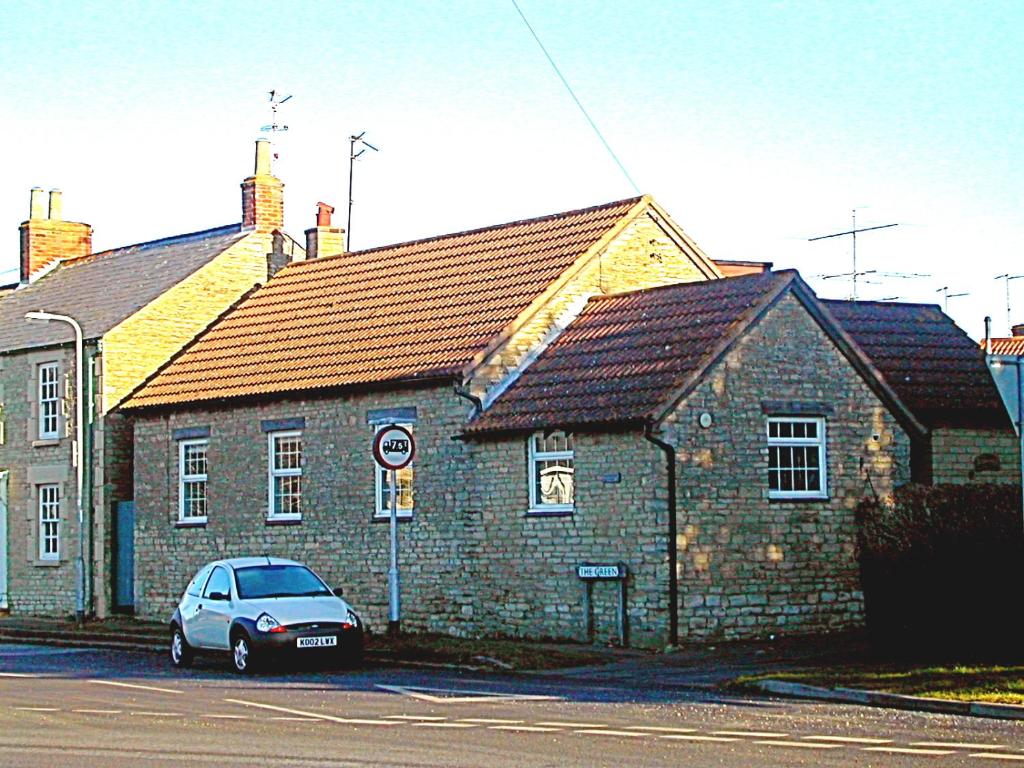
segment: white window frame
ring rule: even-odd
[[[38,528],[38,555],[40,560],[47,561],[57,561],[61,560],[60,549],[60,495],[59,484],[42,484],[37,486]]]
[[[551,451],[538,451],[535,446],[535,438],[539,435],[544,436],[544,433],[532,433],[528,439],[528,469],[529,513],[574,513],[577,488],[575,477],[575,450]],[[573,503],[543,503],[536,481],[538,476],[536,467],[539,462],[552,460],[569,461],[573,471]],[[574,447],[575,437],[572,433],[562,432],[568,437],[572,438]]]
[[[303,435],[302,430],[281,430],[267,432],[268,458],[268,505],[267,519],[272,521],[285,520],[292,521],[302,519],[302,485],[301,478],[303,474],[302,464],[304,455]],[[299,513],[275,513],[275,486],[278,478],[296,477],[300,478],[299,483]],[[299,467],[295,468],[281,469],[276,469],[275,454],[276,440],[286,438],[298,438],[300,445]]]
[[[178,521],[182,523],[195,524],[206,523],[209,509],[208,460],[208,454],[209,442],[207,438],[181,440],[178,444]],[[202,483],[205,514],[201,515],[190,515],[186,505],[186,486],[190,483]],[[204,459],[206,472],[190,474],[187,471],[187,458],[188,448],[197,446],[205,446]]]
[[[390,519],[390,496],[387,477],[389,471],[383,469],[374,461],[375,480],[374,511],[373,518],[378,519]],[[415,471],[413,467],[415,459],[408,466],[396,472],[396,483],[405,474],[411,473],[411,486],[412,506],[407,508],[400,506],[396,509],[396,517],[400,519],[407,519],[412,517],[416,506],[415,497]],[[375,424],[375,434],[392,425],[391,423]],[[413,423],[397,423],[396,425],[413,432]],[[386,504],[382,506],[382,502],[386,497]]]
[[[770,455],[772,447],[797,447],[801,448],[816,447],[818,451],[819,488],[815,489],[799,490],[774,490],[769,487],[768,493],[769,499],[823,499],[828,498],[827,448],[826,419],[822,417],[768,416],[765,425],[765,434],[769,451],[767,456],[769,467],[769,476],[772,471]],[[770,435],[771,425],[782,423],[813,423],[817,425],[817,438],[798,437],[774,437]]]
[[[60,365],[57,361],[38,365],[37,373],[38,440],[57,440],[60,436],[61,399],[60,392]],[[47,429],[47,422],[52,419],[53,429]],[[46,378],[47,374],[52,374],[52,379]]]

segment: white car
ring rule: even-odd
[[[243,674],[252,672],[259,661],[285,652],[312,656],[327,655],[341,663],[356,664],[361,660],[363,648],[363,624],[353,609],[315,573],[303,564],[291,560],[269,557],[249,557],[215,561],[202,567],[191,580],[170,622],[170,657],[175,667],[189,667],[195,651],[230,652],[234,670]]]

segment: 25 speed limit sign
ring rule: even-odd
[[[413,459],[415,452],[415,444],[411,432],[404,427],[397,425],[390,425],[381,429],[375,436],[372,447],[374,459],[384,470],[399,470],[408,465]]]

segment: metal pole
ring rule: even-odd
[[[397,491],[397,485],[396,470],[392,469],[389,473],[390,505],[390,565],[388,574],[389,596],[389,614],[388,633],[393,636],[398,634],[400,630],[400,589],[398,563]]]
[[[355,155],[354,149],[355,144],[358,139],[356,136],[350,136],[350,153],[348,195],[348,207],[346,229],[346,242],[348,243],[346,250],[351,251],[351,224],[353,201],[353,174]]]
[[[1015,358],[1017,381],[1017,389],[1018,409],[1017,418],[1021,483],[1022,519],[1022,527],[1024,527],[1024,382],[1021,369],[1023,360],[1020,355]]]

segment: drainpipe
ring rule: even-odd
[[[664,452],[666,463],[668,487],[668,554],[669,576],[668,592],[669,606],[669,641],[672,646],[678,645],[679,633],[678,626],[679,620],[677,560],[677,504],[676,481],[676,452],[674,447],[653,434],[653,426],[649,421],[645,426],[644,437]]]
[[[470,391],[464,386],[457,383],[454,386],[454,393],[458,396],[470,401],[473,405],[474,409],[470,416],[471,419],[481,414],[483,410],[483,404],[480,398],[470,393]]]
[[[984,320],[985,334],[985,354],[991,356],[992,352],[992,339],[991,332],[992,318],[989,316],[985,316]]]

